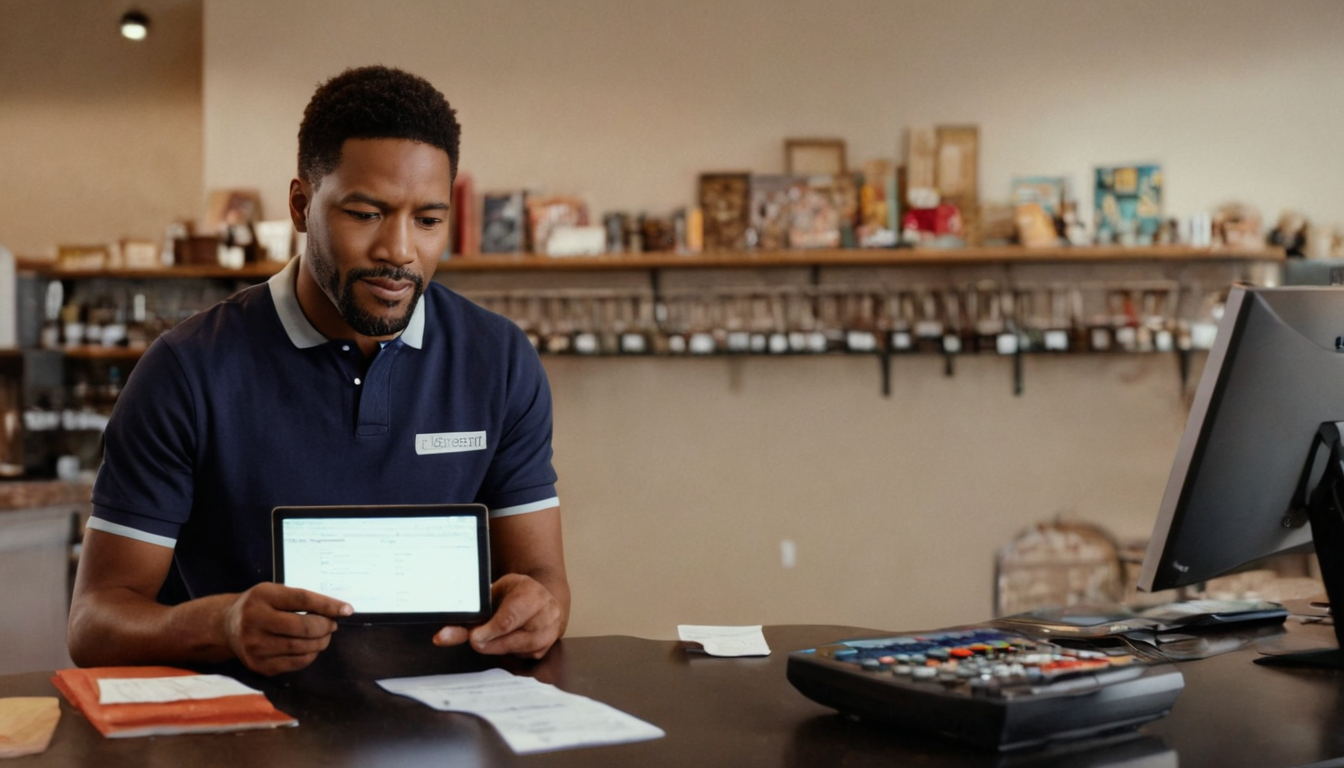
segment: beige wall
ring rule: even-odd
[[[941,358],[898,358],[890,400],[880,397],[877,363],[871,359],[589,360],[567,358],[547,360],[556,399],[556,450],[575,599],[575,630],[669,636],[677,623],[768,624],[818,622],[915,630],[990,617],[994,551],[1027,524],[1062,512],[1102,521],[1124,536],[1145,536],[1151,527],[1184,417],[1175,362],[1166,355],[1028,359],[1024,397],[1011,394],[1011,361],[991,357],[963,358],[953,379],[943,378]],[[796,566],[782,567],[781,540],[795,542]]]
[[[1005,198],[1013,174],[1072,174],[1090,204],[1090,169],[1096,164],[1157,160],[1167,169],[1168,211],[1184,216],[1234,197],[1257,203],[1270,218],[1291,205],[1329,224],[1344,224],[1344,163],[1338,149],[1344,113],[1344,5],[1336,0],[1124,0],[1117,2],[1062,0],[726,0],[511,0],[507,2],[400,0],[371,4],[344,0],[205,0],[206,185],[259,186],[272,213],[282,212],[302,109],[315,84],[348,66],[379,62],[406,67],[433,80],[459,109],[464,125],[463,165],[486,187],[532,187],[583,194],[598,212],[613,209],[664,211],[692,202],[696,173],[716,169],[782,170],[782,140],[795,135],[845,137],[853,161],[894,154],[902,127],[914,124],[977,122],[982,130],[982,188],[987,199]]]
[[[201,0],[147,0],[134,4],[152,17],[150,39],[137,44],[120,37],[116,23],[131,4],[117,0],[4,0],[0,25],[0,243],[21,256],[52,257],[58,244],[100,244],[132,237],[161,241],[166,223],[199,216],[202,189]]]
[[[1290,204],[1329,221],[1343,220],[1344,179],[1335,135],[1344,115],[1344,5],[1332,1],[1291,3],[1144,0],[1122,3],[850,0],[839,4],[785,0],[393,2],[205,0],[205,177],[207,186],[257,186],[275,216],[292,171],[297,123],[314,85],[348,66],[380,61],[422,73],[446,92],[464,120],[463,166],[486,188],[523,186],[583,194],[596,209],[665,210],[692,202],[696,173],[713,169],[781,170],[785,136],[843,136],[855,161],[893,153],[903,125],[973,121],[982,127],[982,186],[987,197],[1003,197],[1014,173],[1070,173],[1082,186],[1093,163],[1157,160],[1168,169],[1169,211],[1184,216],[1232,197],[1248,198],[1273,215]],[[1175,359],[1165,356],[1030,358],[1025,395],[1013,397],[1008,362],[995,358],[964,359],[950,380],[936,358],[900,359],[890,400],[880,397],[877,365],[868,358],[705,360],[547,358],[556,400],[556,448],[575,601],[572,632],[670,636],[680,623],[832,622],[907,629],[976,620],[989,615],[993,551],[1027,524],[1064,512],[1103,522],[1124,537],[1143,537],[1151,526],[1186,414]],[[782,567],[780,544],[795,541],[797,566]]]

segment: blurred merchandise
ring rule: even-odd
[[[450,249],[453,254],[464,256],[475,256],[481,253],[482,230],[481,203],[476,196],[473,177],[469,173],[459,172],[455,178],[452,193],[452,242]],[[296,245],[296,253],[303,253],[302,246]]]
[[[1014,215],[1018,242],[1025,247],[1046,247],[1058,245],[1059,241],[1055,218],[1038,202],[1025,202],[1016,205]]]
[[[912,188],[908,193],[909,206],[904,215],[902,226],[902,241],[908,245],[938,247],[955,247],[964,245],[961,213],[956,206],[941,201],[936,188]]]
[[[677,243],[676,236],[676,226],[673,218],[645,215],[641,217],[640,223],[643,239],[643,247],[645,252],[668,252],[676,250]]]
[[[585,227],[589,224],[586,204],[578,198],[566,196],[534,197],[528,196],[525,204],[527,223],[527,243],[531,251],[538,254],[549,254],[549,243],[552,231],[561,227]]]
[[[121,242],[122,263],[126,269],[149,269],[158,268],[163,265],[160,254],[158,245],[152,241],[134,240],[127,240]]]
[[[704,249],[709,252],[720,251],[745,250],[748,245],[748,233],[750,229],[750,173],[704,173],[699,176],[698,202],[704,217]]]
[[[264,254],[264,258],[271,261],[286,262],[293,256],[294,224],[288,219],[269,221],[263,221],[255,223],[255,230],[258,242]],[[127,257],[129,267],[129,253]]]
[[[1154,245],[1162,217],[1162,172],[1158,165],[1136,165],[1134,166],[1099,167],[1095,171],[1095,223],[1097,244],[1118,244],[1123,246]]]
[[[1231,202],[1217,207],[1212,218],[1213,241],[1230,248],[1245,249],[1251,250],[1264,247],[1260,212],[1255,207],[1244,203]]]
[[[479,247],[480,253],[520,253],[525,249],[526,209],[525,194],[520,190],[483,194],[481,206],[481,233]]]
[[[89,245],[85,246],[69,245],[60,245],[58,249],[56,262],[63,269],[74,271],[91,271],[109,268],[110,252],[108,245]]]
[[[606,232],[602,226],[576,226],[562,225],[552,229],[545,245],[545,254],[554,257],[577,256],[594,256],[603,254],[606,243]]]
[[[1298,211],[1286,210],[1280,216],[1275,226],[1267,235],[1267,243],[1272,246],[1283,248],[1289,257],[1304,258],[1307,254],[1309,223]]]
[[[24,473],[24,439],[21,415],[23,407],[23,355],[16,350],[0,350],[0,478],[16,477]]]
[[[895,163],[885,159],[877,159],[864,163],[861,186],[859,192],[859,213],[856,234],[857,246],[865,248],[894,247],[898,241],[898,226],[897,175]]]
[[[788,248],[790,244],[789,236],[792,223],[793,209],[801,200],[807,185],[807,178],[791,175],[752,175],[750,182],[751,208],[750,213],[751,226],[747,242],[753,247],[765,250],[780,250]]]

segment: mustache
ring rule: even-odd
[[[346,273],[345,278],[347,286],[360,279],[370,278],[412,282],[418,291],[423,289],[424,278],[420,275],[405,269],[383,268],[353,268]]]

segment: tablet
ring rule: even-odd
[[[426,623],[468,625],[484,623],[491,615],[487,508],[481,504],[428,505],[276,507],[272,512],[272,532],[274,581],[340,599],[353,606],[355,613],[345,621],[360,623]]]

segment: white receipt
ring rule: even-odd
[[[681,641],[701,644],[705,653],[714,656],[728,657],[747,656],[766,656],[770,654],[770,649],[765,639],[760,625],[746,626],[722,626],[678,625],[678,633]]]
[[[224,675],[191,675],[148,678],[99,678],[99,704],[152,703],[218,698],[228,696],[256,694],[260,692]]]
[[[516,676],[501,668],[482,672],[377,680],[379,686],[392,693],[415,699],[437,710],[469,713],[487,720],[516,754],[527,754],[575,747],[625,743],[660,738],[665,734],[657,727],[598,701],[569,693],[531,678]]]

